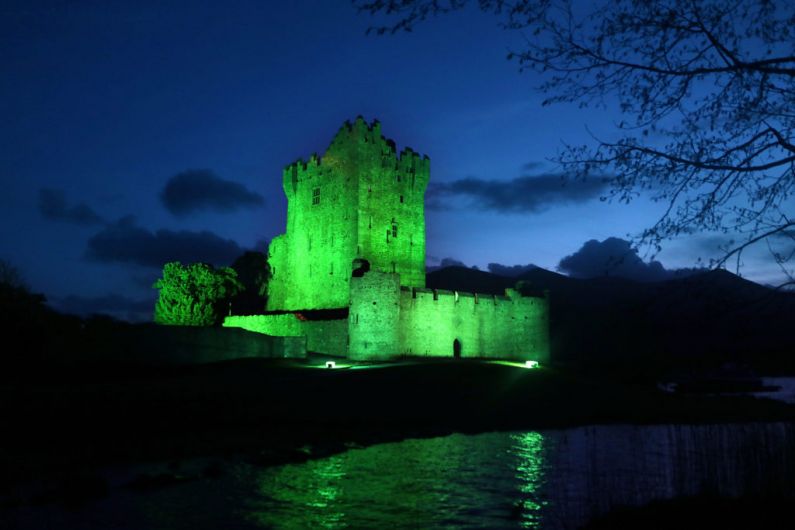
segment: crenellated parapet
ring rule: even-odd
[[[427,186],[430,174],[430,158],[406,147],[398,153],[394,141],[383,136],[380,124],[376,119],[368,125],[361,116],[352,122],[346,121],[337,132],[327,150],[322,157],[314,153],[306,160],[298,160],[286,166],[283,170],[283,187],[288,196],[296,191],[297,183],[306,179],[310,179],[320,172],[341,172],[351,176],[361,172],[372,174],[374,169],[381,178],[390,178],[400,174],[403,180],[414,178],[415,184],[424,191]]]

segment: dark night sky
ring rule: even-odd
[[[521,36],[500,30],[495,19],[472,10],[431,21],[412,33],[381,37],[365,35],[373,19],[357,13],[346,0],[280,2],[5,2],[0,9],[0,116],[0,174],[3,180],[0,256],[20,268],[30,286],[61,307],[81,311],[147,312],[156,293],[150,287],[164,258],[221,261],[283,232],[286,203],[281,190],[281,167],[313,152],[322,153],[341,123],[358,115],[381,121],[384,135],[431,157],[431,180],[435,185],[427,220],[429,265],[447,256],[484,269],[490,261],[508,265],[533,263],[554,270],[562,258],[579,250],[587,240],[632,235],[655,220],[662,207],[642,198],[628,206],[598,201],[603,189],[597,185],[560,187],[556,167],[545,161],[563,144],[589,141],[587,129],[608,137],[619,114],[563,106],[541,107],[542,95],[532,90],[539,81],[505,58],[508,50]],[[666,269],[692,266],[697,258],[714,256],[716,238],[703,235],[670,243],[658,257]],[[746,256],[744,275],[761,282],[776,281],[775,268],[760,257]]]

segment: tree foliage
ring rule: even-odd
[[[262,313],[265,309],[266,303],[268,282],[270,277],[270,270],[267,257],[264,253],[256,251],[247,251],[233,262],[232,267],[236,272],[243,287],[242,291],[235,296],[232,301],[232,313],[238,315]]]
[[[509,55],[523,67],[543,74],[541,89],[547,96],[545,103],[576,102],[583,106],[617,104],[623,115],[614,138],[595,138],[591,145],[566,147],[555,159],[577,179],[605,173],[617,174],[609,198],[626,202],[645,192],[668,206],[661,218],[643,233],[639,241],[659,250],[663,240],[693,232],[724,233],[723,255],[712,263],[721,266],[731,259],[739,270],[742,252],[754,244],[765,244],[783,271],[793,280],[792,258],[795,253],[795,225],[793,193],[795,181],[795,3],[788,0],[605,0],[598,2],[572,2],[568,0],[476,0],[478,8],[500,16],[505,28],[525,32],[525,46]],[[407,30],[427,18],[463,8],[475,0],[353,0],[361,11],[388,16],[389,25],[373,28],[380,33]]]
[[[154,313],[154,319],[157,324],[195,326],[210,326],[216,324],[223,314],[224,303],[241,290],[242,286],[234,269],[227,267],[217,269],[208,264],[198,263],[183,265],[179,262],[171,262],[164,265],[162,278],[158,279],[152,287],[160,290]]]
[[[256,251],[246,251],[233,262],[231,266],[236,272],[239,280],[243,286],[244,290],[261,297],[266,297],[268,281],[270,277],[270,270],[267,257],[264,253]]]

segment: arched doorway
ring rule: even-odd
[[[460,340],[456,338],[453,343],[453,355],[455,359],[461,358],[461,344]]]

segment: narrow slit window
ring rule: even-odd
[[[313,190],[312,203],[313,205],[317,205],[320,204],[320,188],[314,188]]]
[[[400,195],[400,203],[404,203],[404,196],[402,195]]]
[[[397,223],[393,221],[391,230],[391,234],[393,238],[396,238],[398,233],[398,228]]]

